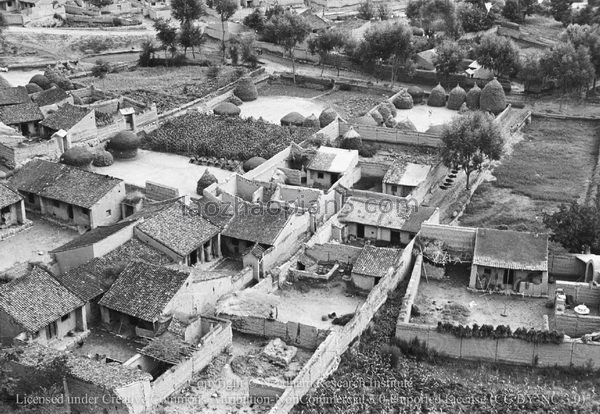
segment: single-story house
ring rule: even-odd
[[[0,229],[2,229],[17,224],[23,224],[26,220],[25,206],[23,196],[16,191],[3,184],[0,183]]]
[[[329,189],[340,177],[352,171],[358,165],[358,151],[329,147],[321,146],[311,160],[307,166],[307,186],[315,186],[325,189]]]
[[[365,245],[355,262],[353,266],[351,275],[354,285],[360,289],[369,291],[384,277],[393,272],[395,268],[399,265],[402,253],[402,249],[375,247],[371,245]]]
[[[470,78],[487,80],[488,79],[492,79],[494,76],[493,72],[485,68],[481,65],[475,60],[469,66],[465,71],[468,77]]]
[[[44,117],[38,106],[32,102],[20,103],[20,104],[0,106],[0,122],[1,122],[15,129],[26,137],[37,136],[39,133],[39,124],[44,118]]]
[[[125,183],[119,179],[70,166],[38,159],[34,159],[15,172],[9,183],[25,197],[25,207],[68,224],[87,228],[92,228],[117,222],[120,218],[121,207],[120,203],[126,197]]]
[[[409,196],[413,190],[425,181],[431,169],[431,166],[404,162],[401,160],[396,160],[388,169],[382,181],[382,193],[403,197]]]
[[[325,30],[332,26],[332,24],[330,20],[324,17],[322,17],[314,13],[309,9],[299,14],[301,15],[309,26],[312,32],[316,33],[322,30]]]
[[[87,331],[87,323],[84,302],[55,279],[46,271],[36,266],[30,273],[0,286],[0,341],[4,344],[12,344],[15,338],[24,342],[37,342],[43,344],[47,344],[53,340],[59,340],[71,332],[82,332]]]
[[[163,209],[150,218],[145,220],[135,228],[135,235],[141,240],[170,256],[175,262],[190,266],[197,264],[211,261],[215,258],[221,257],[220,244],[220,228],[214,225],[200,214],[196,208],[191,208],[176,200],[170,207]]]
[[[535,296],[543,296],[548,294],[548,235],[534,233],[478,228],[476,234],[475,245],[470,277],[469,287],[482,290],[500,290]]]
[[[33,101],[40,109],[45,116],[50,115],[52,111],[56,111],[61,106],[66,103],[73,104],[73,97],[65,92],[64,90],[57,86],[51,88],[34,94],[31,97]]]
[[[55,138],[62,153],[67,150],[75,143],[92,139],[97,137],[97,131],[95,115],[95,109],[71,105],[70,103],[65,103],[43,120],[40,124],[42,127],[42,135],[48,138]]]
[[[3,106],[21,104],[31,102],[31,100],[28,94],[27,89],[23,86],[18,86],[16,87],[10,87],[0,88],[0,106]]]
[[[121,332],[125,326],[133,327],[137,336],[153,337],[169,320],[179,297],[185,295],[189,285],[190,274],[177,270],[150,264],[140,261],[133,261],[120,274],[117,280],[99,301],[102,321],[107,324],[117,323]]]

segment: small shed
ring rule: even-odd
[[[351,277],[355,286],[362,290],[369,291],[384,277],[393,272],[400,262],[403,249],[376,247],[367,244],[361,252],[353,266]]]
[[[402,197],[407,197],[418,186],[425,181],[431,169],[431,166],[404,162],[401,160],[396,160],[389,168],[384,176],[382,185],[384,193]]]

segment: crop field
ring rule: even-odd
[[[144,143],[145,148],[157,151],[200,156],[207,156],[244,161],[254,156],[269,158],[293,142],[300,142],[311,136],[317,130],[309,128],[297,128],[291,129],[260,120],[235,118],[228,118],[198,113],[191,113],[171,120],[164,124],[157,130],[148,135]]]
[[[531,125],[524,130],[524,139],[515,145],[512,153],[503,160],[493,173],[495,181],[482,184],[476,191],[461,220],[461,225],[491,227],[506,226],[511,229],[522,231],[546,231],[542,221],[542,211],[550,212],[562,203],[568,203],[574,200],[585,201],[593,177],[598,155],[599,137],[599,125],[589,121],[558,120],[534,118]]]

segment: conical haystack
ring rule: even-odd
[[[486,84],[481,93],[480,100],[480,110],[485,111],[491,112],[494,114],[498,114],[504,110],[506,106],[506,100],[505,93],[501,85],[495,77],[493,80]]]
[[[371,116],[378,126],[383,124],[385,120],[382,115],[377,109],[374,110],[370,112],[370,116]]]
[[[114,161],[114,159],[111,153],[103,149],[98,149],[94,154],[94,158],[92,162],[93,165],[97,167],[103,167],[112,165]]]
[[[466,100],[466,93],[464,89],[458,85],[453,89],[452,89],[448,97],[447,108],[453,110],[459,110],[461,106]]]
[[[281,118],[280,122],[282,126],[297,126],[301,127],[303,124],[305,117],[301,114],[297,112],[291,112],[286,115],[282,118]]]
[[[312,114],[306,118],[303,122],[302,126],[304,127],[311,128],[320,128],[320,122],[314,114]]]
[[[247,160],[243,163],[243,167],[244,172],[247,172],[252,170],[256,168],[262,164],[266,161],[266,159],[262,157],[255,156]]]
[[[258,97],[258,92],[255,85],[251,79],[246,77],[240,80],[235,88],[233,93],[244,102],[256,100]]]
[[[126,159],[133,158],[137,155],[137,151],[141,144],[141,140],[136,134],[131,131],[122,131],[118,133],[109,141],[108,148],[111,152],[115,158]]]
[[[241,109],[237,106],[230,102],[222,102],[214,108],[213,109],[214,114],[220,116],[233,116],[233,117],[237,116],[241,113]]]
[[[391,117],[396,117],[397,113],[397,109],[393,103],[389,101],[384,101],[378,106],[380,107],[384,107],[388,109],[390,111]]]
[[[211,173],[209,172],[208,167],[204,172],[202,176],[200,178],[197,183],[196,193],[199,195],[203,195],[203,190],[213,184],[218,182],[217,178]]]
[[[396,96],[394,99],[393,105],[398,109],[409,109],[413,108],[414,104],[414,99],[411,94],[410,94],[406,91]]]
[[[323,128],[328,125],[335,120],[338,116],[337,112],[332,108],[330,107],[325,109],[324,109],[319,116],[320,127]]]
[[[466,103],[468,108],[472,110],[478,110],[480,106],[480,100],[481,90],[477,84],[476,82],[475,85],[467,92],[466,99]]]
[[[444,107],[446,103],[446,93],[444,88],[439,84],[433,88],[427,101],[427,106],[438,107]]]
[[[424,98],[424,93],[423,89],[417,86],[410,86],[407,90],[407,92],[412,98],[414,104],[419,104],[423,102]]]
[[[360,149],[362,145],[362,139],[359,133],[352,127],[343,135],[341,147],[345,149]]]
[[[79,167],[85,167],[89,166],[94,159],[94,155],[89,151],[85,148],[80,146],[76,146],[69,149],[62,154],[60,158],[60,162],[67,165]]]
[[[34,83],[28,83],[25,87],[27,91],[28,94],[32,94],[40,92],[44,91],[43,90],[40,86]]]

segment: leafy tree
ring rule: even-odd
[[[11,395],[15,393],[17,389],[18,381],[17,379],[11,376],[12,371],[9,365],[10,361],[15,361],[18,357],[19,350],[14,348],[2,348],[0,351],[0,395]]]
[[[171,0],[171,13],[172,17],[179,21],[181,25],[192,22],[198,19],[202,16],[207,15],[206,7],[202,0]]]
[[[294,49],[298,44],[303,42],[310,32],[310,28],[308,24],[302,16],[289,12],[282,14],[276,15],[267,21],[264,31],[265,36],[273,40],[284,48],[285,51],[289,53],[292,61],[293,77],[295,84],[295,68]]]
[[[143,67],[152,66],[155,55],[157,49],[152,40],[147,40],[142,43],[142,50],[139,55],[138,64]]]
[[[565,42],[571,42],[575,48],[582,46],[587,47],[589,52],[591,61],[594,67],[596,76],[594,76],[593,85],[595,88],[597,74],[600,73],[600,26],[596,25],[591,26],[587,25],[569,25],[565,31],[561,35],[561,40]]]
[[[566,26],[569,22],[571,18],[571,6],[572,0],[550,0],[550,11],[555,20],[561,22]]]
[[[378,16],[382,21],[387,20],[391,17],[391,11],[387,3],[380,3],[377,8],[377,12]]]
[[[250,33],[248,34],[241,34],[237,36],[232,38],[230,42],[230,54],[233,62],[235,56],[252,67],[256,67],[258,63],[258,59],[256,55],[256,38],[254,34]]]
[[[387,62],[392,66],[391,83],[393,86],[398,70],[401,65],[410,64],[410,59],[413,55],[412,40],[412,29],[404,23],[388,23],[387,24],[371,28],[364,34],[364,38],[361,47],[364,60],[368,62],[376,62],[379,60]]]
[[[524,83],[524,87],[525,91],[531,90],[532,85],[543,85],[544,81],[544,75],[541,67],[540,60],[540,56],[537,54],[529,54],[524,60],[521,65],[518,73],[519,77]]]
[[[286,12],[285,8],[279,4],[275,4],[274,6],[267,9],[265,13],[265,16],[266,20],[270,20],[273,16],[282,15]]]
[[[170,19],[165,20],[161,18],[155,21],[154,28],[157,32],[157,38],[161,43],[161,47],[165,52],[165,60],[167,57],[167,50],[171,53],[172,58],[177,49],[177,30],[171,23]]]
[[[265,17],[259,8],[255,8],[252,13],[251,13],[244,18],[243,23],[246,26],[253,29],[259,34],[263,32],[265,23]]]
[[[540,63],[542,71],[547,78],[554,80],[559,84],[563,93],[574,91],[580,91],[587,88],[593,80],[595,76],[595,72],[594,67],[591,61],[588,48],[582,45],[575,47],[571,42],[562,42],[542,56]]]
[[[215,11],[216,10],[220,17],[222,29],[222,46],[223,58],[225,58],[225,49],[226,51],[225,42],[225,24],[236,12],[238,7],[238,3],[234,0],[214,0]]]
[[[463,31],[466,32],[476,32],[488,29],[492,27],[496,19],[496,15],[491,10],[489,13],[484,4],[475,4],[467,2],[463,2],[458,5],[457,10],[458,17]]]
[[[370,20],[375,17],[375,12],[376,12],[375,8],[372,3],[368,0],[364,2],[359,4],[357,11],[358,12],[357,17],[364,20]]]
[[[445,165],[452,168],[461,168],[465,171],[467,179],[466,188],[470,190],[470,174],[474,171],[482,170],[483,163],[487,160],[499,160],[503,152],[503,141],[501,131],[491,116],[480,111],[474,111],[457,118],[444,127],[441,138],[444,146],[442,150],[442,159]]]
[[[466,56],[466,52],[464,48],[458,44],[458,42],[451,40],[444,40],[441,44],[436,47],[436,55],[434,62],[437,73],[443,75],[448,84],[449,75],[458,72],[458,66]]]
[[[321,77],[323,74],[326,58],[334,51],[340,52],[344,47],[345,43],[344,40],[346,35],[341,31],[337,29],[330,29],[332,30],[327,30],[320,33],[316,36],[309,39],[308,44],[308,49],[310,53],[319,55],[322,66]],[[338,77],[339,75],[339,64],[335,64],[338,70]],[[339,62],[338,58],[337,62]]]
[[[95,64],[92,68],[91,72],[93,77],[100,79],[103,81],[103,89],[105,89],[105,85],[104,80],[106,76],[110,71],[110,64],[102,59],[97,59],[99,60],[96,60]]]
[[[495,75],[510,75],[519,66],[519,49],[512,40],[506,37],[497,35],[494,32],[483,36],[480,42],[475,48],[475,55],[477,62],[487,69],[493,71]]]
[[[507,0],[502,10],[502,16],[509,20],[514,22],[521,23],[524,21],[526,16],[533,15],[535,11],[538,3],[534,0]]]
[[[417,27],[422,28],[427,36],[431,36],[438,31],[444,31],[448,37],[456,38],[460,33],[460,22],[458,18],[454,2],[449,2],[445,0],[410,0],[405,11],[406,15],[409,20],[411,25]]]
[[[561,204],[558,211],[552,214],[544,212],[543,217],[543,222],[552,232],[550,239],[559,243],[567,250],[574,253],[580,253],[584,251],[589,247],[592,254],[600,254],[600,212],[597,205],[590,206],[580,205],[574,200],[570,205]]]
[[[184,51],[184,55],[187,55],[187,49],[191,47],[192,55],[195,59],[195,47],[199,48],[203,40],[203,33],[201,29],[193,24],[188,22],[183,24],[180,28],[179,35],[179,44],[183,47]]]
[[[98,8],[100,8],[108,6],[112,4],[113,4],[113,0],[90,0],[90,4]]]

